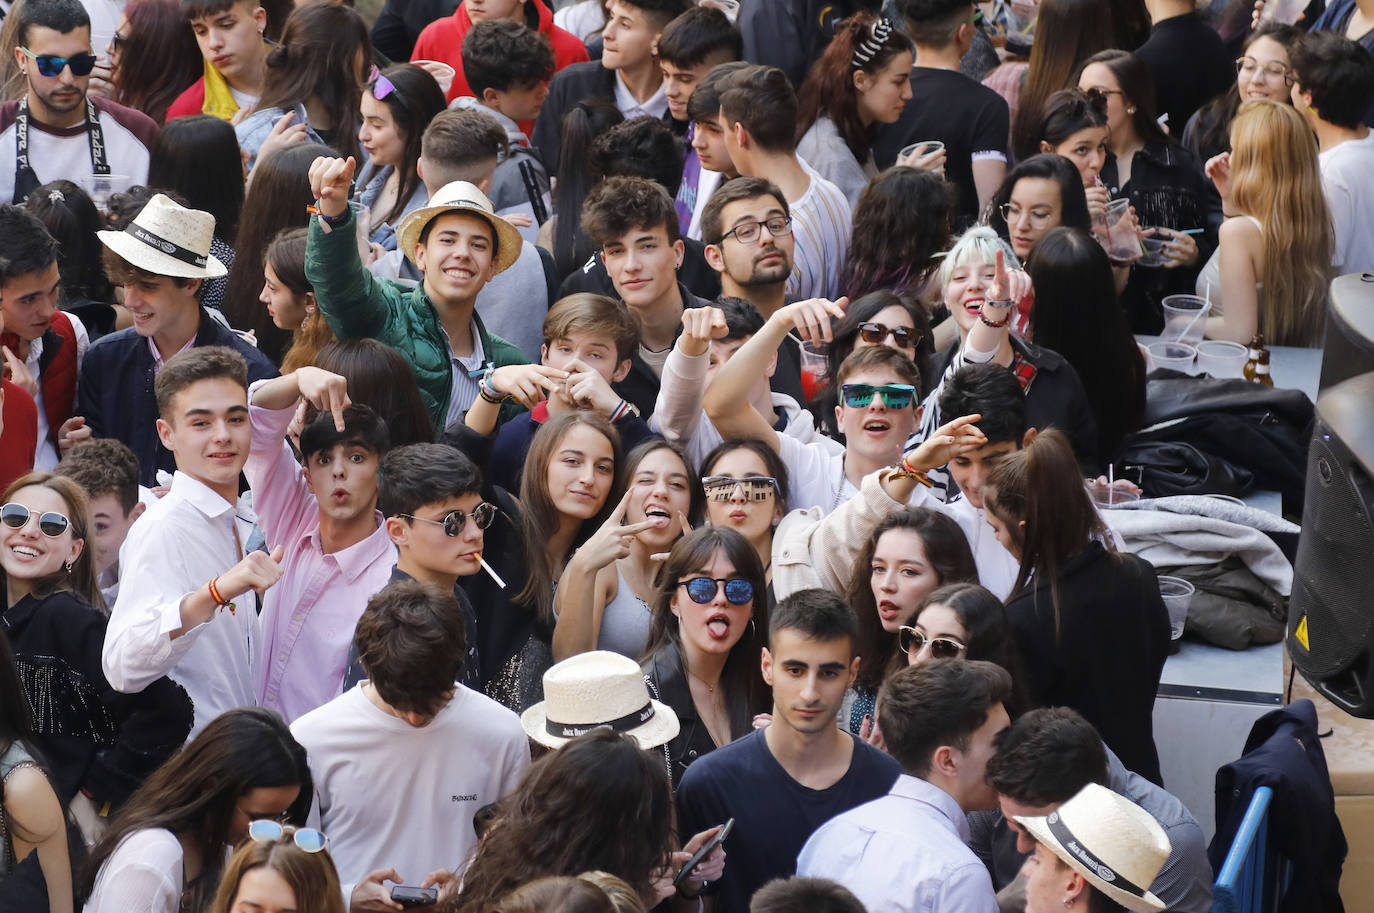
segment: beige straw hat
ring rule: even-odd
[[[668,742],[679,733],[679,722],[672,708],[651,698],[639,665],[627,657],[608,651],[592,651],[573,656],[556,664],[546,671],[543,677],[545,700],[530,707],[521,716],[522,725],[532,740],[557,749],[573,738],[598,728],[606,727],[631,735],[642,748],[652,748]]]
[[[96,233],[104,244],[133,266],[156,275],[183,278],[218,278],[227,275],[226,266],[209,253],[216,221],[211,214],[181,206],[160,192],[154,195],[123,232],[101,230]]]
[[[494,260],[497,274],[503,271],[519,258],[524,240],[517,229],[495,213],[490,200],[473,183],[458,181],[444,185],[429,200],[427,205],[411,212],[401,220],[397,233],[399,246],[405,257],[414,262],[416,246],[426,226],[438,216],[452,212],[469,214],[485,220],[490,224],[495,235],[496,245]]]
[[[1037,841],[1044,844],[1068,865],[1086,878],[1090,884],[1121,905],[1139,913],[1153,913],[1164,909],[1165,904],[1148,890],[1171,853],[1171,845],[1163,828],[1149,813],[1124,797],[1096,783],[1090,783],[1046,817],[1013,816]]]

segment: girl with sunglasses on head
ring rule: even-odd
[[[1173,293],[1189,293],[1197,270],[1215,246],[1215,226],[1210,219],[1217,193],[1204,176],[1200,162],[1157,124],[1153,82],[1148,67],[1136,54],[1120,50],[1105,50],[1088,58],[1080,69],[1077,84],[1085,93],[1105,96],[1111,149],[1099,176],[1112,198],[1128,198],[1140,226],[1168,239],[1162,251],[1163,262],[1159,267],[1134,266],[1122,293],[1122,302],[1130,318],[1134,333],[1157,333],[1163,328],[1162,298]]]
[[[562,571],[555,600],[556,624],[553,637],[553,654],[556,661],[593,649],[609,650],[637,660],[648,645],[656,573],[666,552],[700,517],[703,504],[702,488],[681,448],[662,439],[652,439],[634,448],[625,459],[625,495],[600,528],[580,546]]]
[[[606,418],[584,409],[551,416],[534,434],[522,468],[519,499],[489,481],[492,438],[463,423],[447,430],[446,439],[467,454],[483,472],[482,499],[500,508],[484,536],[485,559],[502,584],[487,572],[463,579],[462,584],[476,609],[483,684],[487,695],[518,713],[543,699],[543,673],[554,663],[552,643],[558,618],[554,603],[561,577],[576,553],[610,520],[622,498],[623,459],[619,434]],[[515,386],[522,404],[533,406],[543,398],[549,378],[532,366],[530,376]],[[478,427],[494,425],[501,399],[478,397],[466,417]]]
[[[674,788],[688,766],[698,757],[751,732],[753,717],[772,705],[760,673],[759,658],[767,637],[768,613],[763,567],[756,551],[743,536],[731,529],[707,526],[680,538],[659,570],[650,641],[642,666],[655,697],[672,707],[680,721],[680,733],[666,746]]]
[[[389,67],[373,78],[361,95],[362,124],[357,135],[368,161],[356,179],[359,203],[370,210],[369,240],[387,250],[395,250],[397,241],[394,228],[406,214],[428,202],[428,193],[417,172],[422,136],[428,123],[446,107],[443,93],[433,76],[419,66],[404,63]]]
[[[1086,471],[1094,472],[1098,464],[1097,435],[1094,418],[1082,384],[1074,368],[1058,353],[1034,345],[1010,332],[1014,311],[1034,294],[1033,285],[1010,246],[989,226],[974,226],[961,237],[943,261],[939,275],[944,300],[958,328],[960,336],[951,347],[935,356],[941,377],[923,402],[920,439],[933,432],[946,419],[940,415],[939,400],[945,381],[969,363],[993,363],[1009,369],[1021,382],[1026,398],[1027,426],[1065,428]],[[1065,160],[1063,168],[1073,171]]]
[[[1170,641],[1169,621],[1152,565],[1134,555],[1115,551],[1085,488],[1073,453],[1062,433],[1049,428],[1020,449],[1003,457],[990,469],[981,492],[988,520],[999,542],[1019,561],[1018,575],[1006,610],[1024,667],[1023,681],[1030,700],[1037,706],[1068,706],[1080,711],[1128,768],[1158,784],[1162,778],[1152,732],[1152,708]]]
[[[339,878],[323,833],[309,828],[298,829],[271,819],[260,819],[250,823],[247,836],[227,863],[209,913],[346,913]]]
[[[837,377],[840,366],[853,351],[880,345],[896,350],[918,366],[934,352],[931,344],[926,342],[929,337],[929,321],[925,312],[911,295],[900,295],[885,291],[874,291],[854,301],[845,309],[844,316],[836,320],[831,328],[833,340],[826,348],[826,377]],[[819,423],[833,439],[843,440],[839,433],[835,411],[839,395],[833,384],[828,384],[814,399],[811,407]],[[918,347],[923,350],[918,358]]]
[[[101,840],[93,848],[79,881],[85,913],[168,913],[206,909],[217,891],[229,849],[248,836],[252,821],[285,819],[303,824],[314,794],[305,752],[278,715],[263,708],[237,708],[214,719],[162,767],[156,771],[113,819]]]
[[[100,835],[101,812],[119,808],[150,773],[175,752],[191,729],[192,709],[184,692],[163,677],[141,692],[125,695],[112,689],[102,669],[102,652],[107,620],[94,569],[89,500],[79,485],[64,477],[34,472],[13,482],[0,499],[0,577],[5,585],[3,623],[8,633],[27,700],[36,710],[34,741],[49,763],[55,789],[71,807],[91,842]]]
[[[855,562],[846,597],[857,617],[858,635],[854,650],[861,659],[847,715],[842,711],[841,724],[859,735],[864,720],[872,716],[879,686],[898,651],[898,631],[911,622],[921,604],[934,589],[949,583],[978,580],[977,569],[967,539],[958,524],[951,518],[930,509],[904,509],[885,517],[868,537]]]
[[[878,126],[897,122],[912,94],[910,78],[915,51],[910,41],[892,21],[861,10],[838,24],[828,46],[811,68],[798,94],[797,153],[843,192],[853,207],[870,179],[878,175],[871,148]]]

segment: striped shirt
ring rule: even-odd
[[[793,271],[786,284],[786,295],[802,299],[820,297],[833,300],[839,296],[840,275],[851,231],[851,208],[844,193],[799,157],[798,161],[811,180],[806,193],[796,201],[789,201],[795,242]]]

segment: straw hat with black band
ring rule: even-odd
[[[566,659],[547,670],[543,677],[545,700],[528,708],[521,716],[522,726],[531,739],[548,747],[559,748],[573,738],[599,728],[608,728],[628,734],[643,748],[653,748],[667,743],[679,733],[679,722],[672,708],[651,698],[640,666],[628,657],[608,651],[589,651]]]
[[[211,214],[182,206],[160,192],[154,195],[124,231],[97,231],[100,241],[134,267],[155,275],[182,278],[212,279],[225,276],[228,270],[220,261],[209,253],[216,221]]]
[[[411,212],[402,219],[397,230],[398,244],[404,255],[414,263],[416,247],[426,227],[437,217],[451,213],[467,214],[484,220],[492,227],[495,243],[494,261],[496,274],[502,272],[517,260],[522,250],[523,239],[517,229],[495,213],[492,204],[485,194],[471,182],[457,181],[445,185],[429,198],[427,205]]]
[[[1128,799],[1099,784],[1091,783],[1045,817],[1017,816],[1013,817],[1031,836],[1086,879],[1089,884],[1119,904],[1138,913],[1156,913],[1165,909],[1165,904],[1149,890],[1172,851],[1167,834],[1152,815]]]

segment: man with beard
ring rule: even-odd
[[[78,0],[30,0],[14,13],[19,19],[14,57],[27,85],[27,95],[0,108],[0,201],[20,204],[43,183],[66,178],[92,188],[91,178],[119,175],[135,184],[146,184],[151,147],[159,129],[147,115],[102,98],[87,97],[89,78],[97,57],[91,52],[90,16]]]
[[[755,177],[737,177],[723,184],[711,197],[702,215],[701,225],[707,263],[721,275],[722,297],[734,297],[749,302],[765,321],[786,303],[785,284],[792,271],[795,240],[791,230],[790,210],[782,191],[767,179]],[[771,379],[772,391],[790,396],[801,404],[806,402],[800,378],[800,345],[794,337],[788,335],[778,349],[778,362]]]

